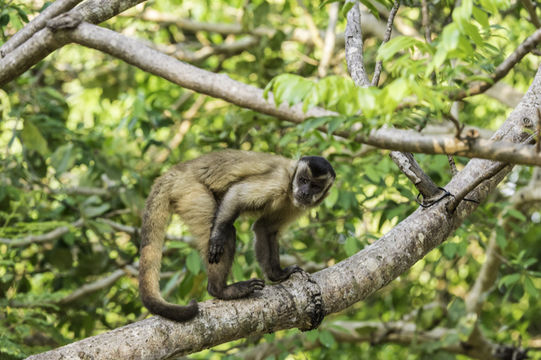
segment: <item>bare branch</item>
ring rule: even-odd
[[[370,85],[364,64],[363,55],[363,40],[361,26],[361,18],[358,1],[348,0],[348,2],[353,2],[353,7],[347,12],[347,22],[345,34],[345,45],[347,66],[350,74],[355,84],[361,87],[368,87]]]
[[[111,189],[90,187],[80,186],[82,187],[71,187],[55,189],[52,189],[52,192],[56,194],[78,195],[89,196],[94,196],[92,195],[106,197],[111,196]]]
[[[435,197],[441,193],[442,191],[421,168],[411,153],[405,153],[394,151],[389,154],[390,156],[395,163],[400,169],[410,180],[416,187],[423,197],[423,202],[430,202],[434,196]]]
[[[480,184],[484,181],[488,180],[496,175],[507,167],[511,168],[510,164],[502,163],[496,163],[481,176],[477,178],[475,182],[471,182],[468,186],[463,187],[460,191],[453,195],[452,199],[447,205],[447,210],[452,213],[463,200],[465,200],[467,195]],[[472,201],[478,202],[478,200],[473,197]],[[511,170],[509,169],[504,172],[508,172]]]
[[[541,29],[541,22],[538,17],[534,6],[530,0],[521,0],[522,3],[524,7],[527,11],[530,16],[530,20],[535,27],[539,29],[540,27]]]
[[[149,45],[156,48],[163,53],[171,55],[180,60],[195,63],[203,61],[214,55],[224,54],[230,56],[240,53],[245,50],[255,46],[261,41],[257,36],[248,36],[233,42],[216,45],[206,45],[196,51],[187,50],[182,44],[168,45],[157,45],[149,42]]]
[[[80,227],[84,224],[83,219],[79,219],[68,226],[62,226],[55,229],[49,232],[43,234],[37,235],[30,235],[25,237],[14,239],[0,238],[0,243],[6,244],[12,247],[22,247],[30,245],[30,244],[47,242],[55,240],[70,232],[74,228]]]
[[[53,34],[51,30],[45,27],[35,33],[28,39],[15,48],[0,59],[0,86],[4,85],[8,82],[16,78],[48,55],[65,44],[59,41]],[[68,12],[82,18],[85,21],[92,23],[100,23],[129,8],[145,0],[113,0],[109,1],[93,0],[88,0],[80,4]]]
[[[0,58],[2,58],[27,40],[38,31],[45,27],[46,22],[54,17],[71,9],[83,0],[56,0],[41,13],[31,21],[22,29],[14,35],[5,43],[0,48]]]
[[[265,36],[272,37],[276,34],[276,30],[269,27],[260,26],[253,29],[247,29],[238,23],[212,23],[200,22],[180,17],[175,14],[170,14],[162,13],[148,7],[144,12],[140,13],[121,14],[121,16],[135,16],[142,20],[161,23],[165,25],[172,24],[183,30],[194,32],[203,31],[222,34],[223,35],[231,35],[250,34],[259,37]],[[374,36],[383,40],[385,29],[385,24],[374,17],[371,13],[362,11],[363,21],[361,25],[364,34]],[[309,30],[295,27],[290,31],[290,40],[307,44],[313,44],[312,36]],[[343,47],[344,43],[344,33],[337,34],[336,46]],[[325,36],[321,31],[320,38]]]
[[[478,158],[494,160],[512,164],[536,165],[541,166],[541,154],[537,153],[534,145],[519,144],[501,141],[487,140],[479,138],[467,139],[457,139],[453,136],[425,136],[414,131],[391,129],[380,129],[372,132],[369,136],[359,135],[355,137],[355,141],[384,149],[415,153],[436,154],[444,154],[464,156],[472,158]]]
[[[421,0],[422,18],[422,25],[424,29],[425,32],[424,37],[425,35],[425,39],[429,45],[432,41],[430,22],[428,10],[428,5],[426,0]]]
[[[113,284],[126,273],[124,269],[118,269],[106,277],[100,279],[91,283],[82,286],[68,295],[58,301],[58,304],[66,304],[77,300],[92,293],[100,290],[110,286]]]
[[[390,12],[387,23],[387,27],[385,33],[384,38],[380,46],[382,46],[390,40],[393,26],[394,19],[400,5],[400,0],[396,0]],[[371,84],[373,86],[378,86],[381,73],[382,69],[382,65],[383,61],[379,59],[376,63],[373,78]]]

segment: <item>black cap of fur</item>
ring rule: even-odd
[[[313,176],[316,177],[329,174],[331,175],[333,179],[337,177],[332,166],[325,158],[318,156],[306,156],[299,159],[307,163]]]

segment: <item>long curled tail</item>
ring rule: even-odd
[[[198,312],[198,307],[197,303],[194,299],[186,306],[175,305],[164,300],[160,293],[159,284],[159,280],[163,246],[166,227],[169,219],[170,212],[169,197],[163,177],[156,181],[146,202],[143,218],[141,234],[140,259],[139,268],[139,288],[142,301],[145,306],[152,314],[159,315],[172,320],[179,321],[186,321],[195,317]]]

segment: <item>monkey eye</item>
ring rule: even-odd
[[[306,184],[310,181],[306,178],[300,178],[299,180],[301,184]]]

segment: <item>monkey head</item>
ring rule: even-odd
[[[306,156],[301,158],[298,162],[292,182],[292,196],[293,204],[297,207],[305,208],[317,206],[321,203],[327,194],[335,179],[336,175],[332,166],[325,158],[317,156]]]

